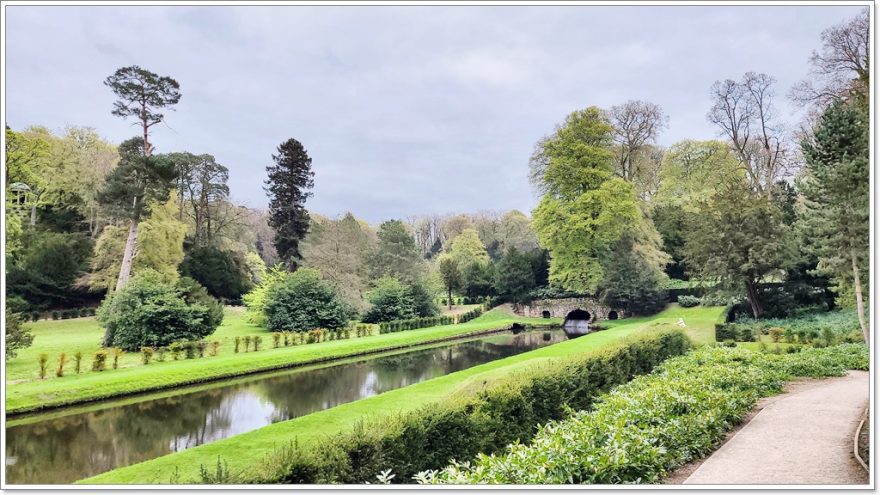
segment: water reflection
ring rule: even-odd
[[[121,405],[109,402],[99,409],[13,426],[6,429],[7,482],[14,484],[34,484],[68,483],[122,466],[129,465],[335,406],[548,345],[566,339],[563,331],[553,330],[549,339],[544,338],[547,331],[496,334],[434,348],[403,352],[346,364],[315,369],[293,370],[237,380],[234,384],[220,384],[209,389]]]

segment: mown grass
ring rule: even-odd
[[[268,454],[295,441],[300,446],[323,441],[335,434],[351,430],[359,421],[374,421],[436,403],[456,394],[478,389],[482,384],[498,380],[523,367],[545,363],[552,360],[595,351],[637,332],[675,328],[680,318],[687,323],[686,332],[698,343],[712,343],[713,325],[723,309],[698,307],[686,309],[673,305],[655,316],[605,322],[607,329],[583,337],[474,367],[417,384],[272,425],[253,431],[131,466],[121,468],[81,481],[90,484],[157,484],[198,479],[200,466],[215,466],[219,457],[226,461],[231,472],[239,472],[260,467]]]
[[[325,361],[463,336],[477,332],[504,328],[517,321],[536,325],[559,324],[561,320],[517,317],[499,308],[465,324],[440,326],[409,331],[275,349],[271,347],[271,340],[264,338],[263,351],[234,353],[232,341],[236,335],[253,335],[267,331],[244,322],[242,312],[234,310],[225,323],[209,340],[221,340],[219,356],[197,359],[173,361],[169,356],[166,361],[142,365],[138,353],[123,356],[120,369],[101,372],[90,372],[91,354],[100,348],[97,344],[103,332],[93,319],[66,320],[61,322],[43,322],[36,324],[34,345],[11,362],[20,378],[16,382],[11,373],[7,375],[6,403],[7,413],[20,413],[157,390],[292,366]],[[73,374],[72,363],[68,363],[68,374],[61,378],[53,377],[42,380],[37,379],[37,354],[47,352],[53,361],[59,352],[66,352],[69,358],[79,348],[84,351],[83,374]],[[26,366],[34,371],[24,371]]]

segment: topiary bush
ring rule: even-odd
[[[202,293],[194,286],[195,282],[190,279],[182,279],[181,285],[170,284],[164,276],[153,270],[144,270],[134,276],[124,288],[105,299],[98,314],[98,320],[105,329],[104,345],[117,347],[129,351],[137,351],[144,346],[155,347],[163,346],[179,341],[198,340],[214,332],[222,320],[222,307],[206,293]]]
[[[272,285],[267,294],[264,309],[267,327],[272,331],[295,330],[308,330],[321,327],[336,329],[344,327],[348,321],[351,311],[334,288],[320,277],[320,271],[302,268],[295,272],[288,274]]]
[[[701,304],[701,298],[693,296],[686,295],[682,295],[678,297],[678,303],[681,307],[688,308],[695,307]]]

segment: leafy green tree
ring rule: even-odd
[[[268,301],[269,293],[273,286],[286,277],[288,273],[283,264],[279,263],[266,271],[261,278],[260,283],[252,290],[243,296],[243,302],[247,307],[246,320],[251,323],[262,326],[266,324],[266,318],[264,309]]]
[[[786,268],[796,261],[797,255],[792,242],[791,227],[783,223],[783,213],[771,197],[763,194],[756,196],[746,180],[738,180],[725,185],[715,196],[701,207],[702,214],[696,219],[693,229],[687,234],[685,262],[692,273],[704,278],[718,278],[724,288],[745,290],[754,318],[760,318],[764,312],[759,295],[759,286],[771,276],[781,278]]]
[[[149,131],[151,127],[164,121],[164,116],[160,111],[164,108],[170,108],[179,102],[181,95],[179,91],[179,82],[167,76],[161,76],[136,66],[130,66],[118,69],[103,82],[110,88],[118,98],[114,103],[113,115],[125,118],[132,117],[138,120],[143,133],[142,146],[144,156],[151,156],[153,147],[149,140]]]
[[[176,214],[178,209],[176,196],[170,195],[165,203],[155,203],[149,207],[150,215],[140,224],[136,247],[137,256],[134,260],[133,267],[134,272],[148,268],[153,269],[165,275],[171,279],[176,279],[179,265],[184,259],[184,243],[186,231],[186,226],[178,220]]]
[[[662,309],[666,304],[666,292],[662,287],[667,277],[658,268],[658,264],[649,261],[639,253],[635,246],[636,242],[632,234],[626,234],[616,242],[607,260],[603,261],[604,277],[599,290],[599,299],[608,306],[623,309],[632,314],[652,314]]]
[[[478,261],[467,264],[461,271],[462,279],[462,288],[464,295],[472,298],[476,297],[480,298],[493,295],[494,293],[494,268],[490,261],[482,262]]]
[[[216,302],[206,304],[195,299],[187,300],[187,289],[174,284],[161,274],[153,270],[143,270],[133,276],[130,282],[120,290],[113,293],[103,302],[98,314],[98,321],[105,327],[104,346],[115,346],[133,352],[144,346],[156,347],[164,346],[176,341],[197,340],[212,334],[218,325]]]
[[[174,164],[162,157],[149,156],[144,153],[143,142],[140,138],[132,138],[119,145],[120,161],[117,167],[107,175],[103,189],[98,194],[98,201],[129,220],[129,227],[116,284],[116,291],[124,287],[131,275],[140,222],[149,212],[150,204],[164,203],[175,180]]]
[[[452,305],[452,293],[460,287],[462,282],[462,275],[457,261],[448,253],[444,253],[438,257],[438,269],[444,289],[447,294],[447,300],[448,308],[451,309]]]
[[[6,153],[5,158],[6,169],[5,182],[6,188],[12,183],[18,182],[30,185],[36,184],[37,173],[34,169],[35,164],[41,163],[49,154],[50,150],[49,143],[41,137],[13,131],[7,124],[5,128],[6,141],[5,146]]]
[[[253,288],[245,259],[238,253],[223,250],[214,246],[194,247],[186,256],[180,266],[180,271],[182,275],[193,278],[201,284],[212,296],[228,300],[236,301]]]
[[[413,307],[415,312],[418,317],[428,317],[435,316],[440,312],[434,299],[434,292],[430,289],[426,280],[421,280],[408,285],[413,302]]]
[[[17,351],[28,347],[33,343],[34,337],[32,333],[28,327],[22,323],[21,315],[11,312],[7,306],[5,314],[5,355],[7,360],[16,356]]]
[[[267,167],[268,178],[265,184],[265,189],[269,197],[269,209],[270,213],[269,224],[275,231],[274,245],[279,256],[287,266],[289,271],[295,270],[301,257],[299,245],[309,229],[309,216],[304,204],[312,194],[309,190],[314,186],[314,173],[311,169],[311,160],[301,142],[291,138],[279,145],[276,154],[272,154],[274,164]]]
[[[193,220],[193,242],[198,246],[205,246],[211,244],[214,239],[218,225],[213,213],[217,210],[217,203],[226,200],[229,195],[228,179],[229,175],[228,168],[218,163],[211,154],[194,155],[188,152],[167,154],[168,159],[174,163],[177,175],[178,200],[179,204],[178,219],[183,220],[184,212]]]
[[[481,240],[477,231],[473,228],[467,228],[457,235],[453,241],[449,250],[450,254],[463,269],[472,264],[485,264],[489,263],[490,259],[485,246]]]
[[[610,150],[613,129],[601,109],[591,107],[571,114],[553,135],[539,143],[538,150],[532,160],[532,181],[543,194],[538,206],[533,213],[533,224],[541,245],[551,252],[550,280],[568,290],[591,293],[596,291],[603,277],[602,259],[614,243],[632,226],[643,221],[633,185],[612,173],[613,154]]]
[[[317,270],[303,268],[285,276],[271,286],[268,292],[264,309],[267,326],[271,331],[303,331],[318,328],[337,329],[343,327],[347,324],[350,312],[341,298],[330,284],[323,280]]]
[[[392,277],[384,277],[376,282],[376,286],[369,294],[369,301],[371,306],[365,313],[362,320],[367,323],[376,323],[397,320],[411,319],[418,316],[416,311],[412,293],[409,287]]]
[[[59,304],[68,304],[84,296],[75,283],[86,271],[92,246],[90,239],[84,233],[68,234],[29,229],[24,234],[22,238],[23,247],[19,261],[7,269],[6,281],[8,294],[18,295],[24,298],[31,304],[38,306],[45,306]]]
[[[376,251],[368,258],[367,262],[369,269],[370,278],[377,279],[386,276],[394,277],[406,283],[411,283],[419,280],[424,276],[425,264],[412,235],[405,224],[399,220],[389,220],[381,224],[377,233],[378,243]]]
[[[515,247],[510,247],[496,265],[494,283],[494,287],[497,295],[506,301],[517,303],[525,302],[530,291],[536,288],[533,258],[526,253],[519,252]]]
[[[819,258],[819,271],[831,274],[841,287],[851,286],[865,342],[870,341],[865,313],[864,296],[867,288],[861,282],[867,273],[870,259],[869,240],[870,215],[869,186],[870,170],[869,147],[869,120],[867,114],[844,102],[836,102],[829,106],[821,116],[811,139],[804,140],[802,147],[807,164],[805,177],[797,184],[807,202],[803,222],[809,233],[809,247]]]

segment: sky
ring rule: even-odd
[[[604,108],[635,99],[658,103],[669,117],[669,125],[659,137],[659,144],[667,146],[681,139],[713,139],[719,135],[705,117],[710,105],[709,89],[715,80],[740,78],[747,71],[765,72],[776,78],[776,103],[781,119],[797,122],[797,109],[784,98],[791,86],[808,75],[810,53],[819,47],[821,31],[858,14],[859,6],[471,6],[317,7],[295,6],[6,6],[5,122],[15,130],[38,124],[60,131],[67,125],[90,126],[115,144],[139,133],[132,123],[111,115],[114,94],[101,82],[119,67],[137,65],[180,82],[182,97],[175,111],[166,112],[166,122],[152,129],[156,152],[186,151],[211,154],[229,169],[232,198],[251,207],[266,208],[265,170],[277,145],[290,137],[301,141],[314,161],[315,186],[306,208],[331,217],[350,211],[372,223],[416,215],[517,209],[528,213],[538,200],[528,181],[528,161],[537,140],[550,133],[572,111],[594,105]]]

